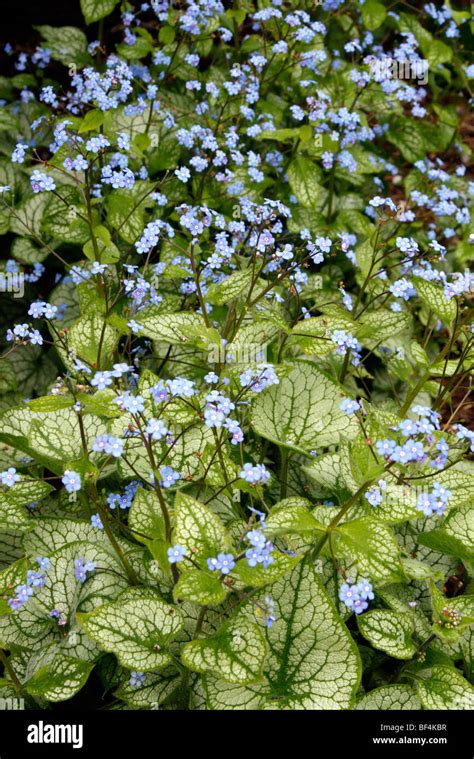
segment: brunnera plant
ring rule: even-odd
[[[469,11],[449,5],[361,2],[154,1],[117,6],[116,0],[80,0],[86,28],[38,26],[43,41],[32,53],[5,46],[6,76],[0,79],[1,229],[3,244],[0,451],[0,595],[1,697],[22,696],[28,708],[45,708],[85,693],[93,707],[149,709],[473,709],[474,554],[471,372],[474,358],[469,260],[472,256],[469,106],[474,72],[463,53],[471,30]]]

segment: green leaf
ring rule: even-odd
[[[452,48],[440,40],[435,40],[425,27],[419,22],[413,14],[401,13],[399,17],[399,22],[400,30],[404,32],[409,32],[413,34],[418,42],[423,53],[432,67],[436,68],[441,64],[452,61],[453,52]]]
[[[409,614],[403,614],[387,610],[373,610],[365,613],[357,617],[358,628],[361,633],[374,647],[385,652],[390,656],[399,659],[411,659],[416,652],[416,648],[412,641],[413,625]]]
[[[1,424],[0,431],[0,439],[15,448],[33,456],[36,460],[44,461],[56,471],[59,463],[69,462],[81,458],[83,453],[81,432],[76,411],[69,409],[60,409],[49,412],[34,412],[28,408],[12,409],[0,415]],[[106,425],[97,417],[85,415],[82,420],[85,438],[89,451],[98,435],[105,434],[108,430]]]
[[[149,54],[153,49],[151,43],[146,39],[138,37],[132,45],[128,45],[127,43],[119,43],[117,46],[117,52],[124,58],[129,61],[137,61]]]
[[[149,157],[150,173],[152,177],[158,172],[176,168],[179,162],[181,152],[181,148],[173,133],[166,132],[160,136],[157,150],[150,151]]]
[[[21,392],[24,397],[30,397],[33,392],[40,394],[46,391],[49,385],[57,375],[57,366],[51,358],[51,354],[45,353],[41,347],[30,344],[19,348],[8,355],[3,355],[0,364],[0,388],[2,392],[9,390]],[[2,386],[5,381],[6,374],[11,381],[6,388]]]
[[[0,637],[1,645],[10,648],[10,644],[21,647],[44,650],[49,643],[55,643],[58,654],[62,652],[71,657],[90,660],[95,658],[100,651],[95,645],[76,624],[76,611],[85,608],[89,610],[108,602],[126,588],[127,582],[121,575],[123,568],[112,547],[91,542],[81,541],[63,545],[56,551],[52,552],[50,546],[47,552],[38,555],[48,555],[52,564],[46,572],[46,584],[40,588],[35,588],[35,595],[24,605],[13,614],[0,619]],[[101,570],[92,573],[85,583],[77,583],[74,572],[74,561],[81,556],[96,563]],[[58,626],[57,621],[51,618],[50,611],[54,608],[59,609],[68,623],[68,628]]]
[[[223,678],[226,682],[243,684],[255,682],[260,679],[266,652],[266,646],[264,638],[258,626],[245,618],[238,617],[223,625],[216,634],[204,640],[194,640],[184,646],[181,655],[181,659],[186,666],[195,671],[211,673]]]
[[[148,671],[158,669],[170,663],[169,643],[183,627],[183,616],[178,608],[162,601],[153,591],[140,588],[129,588],[115,602],[105,605],[93,612],[77,614],[78,621],[90,637],[97,641],[103,650],[114,653],[123,666],[142,671]]]
[[[379,28],[386,18],[387,12],[385,6],[375,0],[366,0],[361,8],[361,14],[364,25],[368,30],[373,31]]]
[[[81,200],[76,188],[66,185],[56,186],[61,198],[52,194],[50,198],[46,198],[47,204],[42,221],[42,231],[56,240],[71,243],[76,243],[82,245],[90,239],[90,229],[86,221],[81,216],[86,216],[86,209],[81,204]]]
[[[277,554],[274,558],[272,564],[265,568],[260,564],[254,567],[250,567],[246,561],[239,561],[231,574],[237,577],[246,585],[253,587],[263,587],[273,583],[277,580],[286,575],[301,561],[302,556],[291,556],[283,554]]]
[[[435,710],[472,710],[474,706],[474,688],[461,674],[456,668],[444,666],[436,666],[429,670],[424,670],[420,674],[425,680],[417,680],[416,684],[420,700],[424,709]]]
[[[228,591],[219,578],[219,573],[212,574],[198,569],[193,569],[182,573],[174,589],[174,597],[179,600],[190,601],[200,604],[213,606],[222,603],[225,599]]]
[[[414,162],[424,157],[425,151],[425,146],[422,134],[415,120],[410,120],[405,117],[401,118],[396,117],[392,122],[390,128],[386,134],[388,138],[400,151],[405,159],[410,162]]]
[[[133,245],[143,231],[144,227],[143,212],[143,207],[137,206],[137,200],[133,196],[129,196],[123,193],[111,193],[108,199],[108,212],[107,219],[109,223],[120,235],[127,242]]]
[[[442,640],[448,642],[457,642],[466,629],[474,622],[474,596],[467,594],[452,598],[446,598],[444,594],[440,591],[432,579],[429,586],[432,606],[433,610],[433,632]],[[458,618],[455,626],[451,622],[450,615],[454,612]]]
[[[175,522],[173,534],[173,543],[185,546],[195,557],[202,561],[210,557],[215,556],[221,551],[229,549],[231,541],[229,536],[219,517],[204,504],[185,494],[179,492],[176,497],[175,514]]]
[[[409,331],[411,322],[408,314],[394,312],[380,308],[379,310],[370,312],[365,312],[360,319],[355,332],[358,339],[365,345],[377,345],[386,341],[400,333]]]
[[[165,535],[165,531],[164,520],[157,494],[152,491],[138,488],[132,505],[129,513],[128,524],[129,528],[135,532],[135,537],[142,542],[144,537],[147,540],[164,539]]]
[[[446,324],[450,326],[456,317],[457,311],[455,298],[449,299],[444,295],[443,289],[434,283],[418,277],[413,277],[413,283],[418,295],[423,302],[429,308]]]
[[[452,494],[449,500],[449,507],[455,507],[463,506],[466,504],[470,504],[474,498],[474,479],[473,470],[468,467],[470,462],[460,462],[454,466],[441,472],[436,475],[436,482],[451,490]]]
[[[80,0],[81,9],[85,19],[86,24],[90,24],[107,16],[113,11],[119,0]]]
[[[223,680],[206,676],[205,683],[210,709],[323,709],[346,709],[351,707],[360,679],[360,661],[357,649],[348,631],[323,587],[314,567],[305,562],[299,564],[290,575],[281,579],[272,586],[271,595],[275,602],[275,615],[277,620],[271,628],[265,631],[268,643],[268,651],[262,684],[245,688],[228,684]],[[256,614],[250,604],[245,607],[248,616]],[[263,603],[264,592],[259,600]]]
[[[204,332],[206,328],[203,318],[200,315],[193,312],[185,312],[169,314],[160,314],[155,307],[150,307],[140,312],[138,319],[139,323],[143,328],[140,334],[146,335],[149,338],[173,345],[185,342],[189,339],[191,330],[197,330]]]
[[[472,558],[472,551],[467,551],[462,543],[452,536],[448,535],[443,529],[436,529],[419,535],[419,541],[421,545],[425,546],[441,553],[463,559],[465,556],[468,560]]]
[[[56,655],[51,663],[39,669],[26,683],[26,689],[31,695],[41,697],[52,702],[58,702],[67,700],[73,697],[85,684],[93,667],[93,664],[75,659],[62,655]]]
[[[94,226],[92,231],[94,236],[95,244],[91,238],[84,244],[83,249],[86,256],[92,261],[98,261],[101,263],[116,263],[120,257],[120,252],[116,245],[112,242],[109,230],[101,224]]]
[[[57,340],[56,347],[65,364],[68,368],[72,363],[70,354],[78,357],[82,360],[99,368],[109,359],[110,360],[119,338],[119,333],[105,321],[104,315],[97,311],[90,310],[79,318],[69,329],[66,338],[69,355]]]
[[[387,711],[392,710],[421,710],[421,703],[411,685],[395,684],[393,685],[386,685],[376,688],[359,698],[354,709],[356,710]]]
[[[464,548],[461,555],[472,561],[474,558],[474,512],[471,506],[467,505],[451,511],[445,520],[443,525],[443,529],[449,537],[457,541]]]
[[[357,434],[357,426],[353,418],[347,416],[339,408],[343,395],[336,384],[316,369],[313,365],[301,363],[280,381],[279,385],[271,387],[259,395],[252,404],[251,413],[251,424],[256,433],[269,440],[282,446],[299,452],[306,453],[321,446],[336,444]]]
[[[22,532],[31,529],[32,525],[32,520],[30,515],[27,510],[19,505],[10,503],[0,496],[0,529],[10,529]]]
[[[293,497],[285,499],[274,505],[266,521],[266,534],[271,535],[280,535],[294,533],[304,533],[313,531],[318,529],[324,531],[325,527],[309,512],[310,502],[302,498]]]
[[[206,294],[206,300],[215,305],[221,305],[229,302],[248,292],[253,278],[252,269],[250,268],[241,271],[235,272],[217,284],[210,286]]]
[[[334,529],[336,548],[336,555],[342,555],[348,560],[353,561],[361,575],[370,577],[377,586],[403,580],[403,572],[400,560],[400,548],[390,528],[386,525],[369,518],[364,518],[347,522]]]
[[[430,65],[436,68],[444,63],[451,62],[453,55],[453,51],[451,47],[441,40],[434,39],[427,45],[421,47]]]
[[[65,408],[69,408],[73,406],[75,402],[73,396],[64,396],[59,395],[55,396],[45,396],[37,398],[28,402],[28,407],[36,412],[43,412],[54,411]]]
[[[288,179],[290,186],[300,203],[307,208],[315,208],[317,204],[322,191],[321,183],[321,171],[315,164],[302,156],[297,156],[290,164],[288,168]]]
[[[92,109],[86,113],[85,117],[83,118],[78,130],[80,134],[98,129],[102,125],[104,121],[104,112],[98,109]]]
[[[54,27],[45,25],[35,27],[47,43],[47,47],[51,52],[51,57],[67,66],[74,64],[80,66],[84,66],[91,63],[91,57],[87,51],[87,47],[88,43],[87,38],[83,31],[75,27],[68,26],[58,27]]]
[[[181,677],[177,669],[172,666],[159,673],[148,673],[143,684],[139,687],[130,685],[128,680],[123,683],[114,694],[117,698],[121,699],[134,708],[143,709],[157,708],[162,703],[176,690],[180,683]]]
[[[36,238],[40,238],[41,234],[41,227],[44,213],[47,205],[51,202],[47,193],[39,193],[27,199],[26,201],[15,207],[12,213],[10,221],[10,230],[18,235]],[[62,204],[62,212],[64,215],[64,204]]]
[[[20,559],[8,565],[5,569],[0,572],[0,615],[11,613],[11,610],[7,602],[8,599],[16,595],[15,590],[16,586],[20,584],[24,584],[26,580],[27,563],[26,559]]]

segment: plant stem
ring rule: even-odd
[[[101,503],[94,484],[92,491],[93,499],[97,507],[104,529],[111,544],[122,564],[132,585],[139,585],[140,581],[136,574],[127,557],[124,553],[117,541],[109,523],[107,512]]]
[[[281,459],[280,482],[280,498],[282,499],[286,498],[287,492],[288,467],[289,463],[289,451],[286,449],[281,449]]]
[[[22,690],[22,686],[20,681],[17,676],[8,658],[3,649],[0,649],[0,660],[2,663],[12,682],[12,684],[17,694],[20,694]]]

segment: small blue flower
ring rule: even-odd
[[[219,553],[216,558],[211,558],[207,559],[207,566],[211,571],[215,570],[220,571],[223,575],[227,575],[235,566],[235,557],[231,554]]]
[[[353,414],[361,408],[360,402],[346,398],[341,402],[339,407],[345,414],[349,415]]]
[[[160,485],[165,488],[169,488],[173,486],[177,481],[181,479],[181,475],[177,472],[170,466],[165,466],[160,469]]]
[[[184,183],[188,182],[191,176],[191,174],[188,168],[186,167],[182,167],[178,169],[176,169],[174,173],[179,180]]]
[[[81,479],[80,475],[76,472],[72,470],[65,470],[64,476],[62,478],[62,482],[67,492],[71,493],[79,491],[81,488]]]
[[[145,673],[141,672],[133,671],[130,674],[129,685],[132,687],[140,687],[144,685],[146,677]]]
[[[187,548],[181,545],[177,544],[167,549],[167,554],[168,560],[170,564],[174,564],[183,560],[183,558],[188,554]]]
[[[246,463],[243,467],[239,474],[241,478],[248,482],[252,484],[256,484],[260,483],[264,484],[268,481],[270,477],[270,473],[268,472],[263,464],[258,464],[254,466],[250,463]]]
[[[49,192],[57,188],[53,178],[42,172],[38,170],[34,170],[30,178],[31,186],[34,193],[37,193],[45,191]]]
[[[74,560],[74,566],[75,576],[78,581],[82,583],[86,582],[87,576],[87,572],[91,572],[96,569],[96,565],[93,561],[89,561],[82,557]]]
[[[36,572],[32,570],[27,570],[27,584],[32,587],[36,587],[39,588],[43,587],[46,583],[46,575],[40,572]]]
[[[93,527],[97,529],[104,529],[102,521],[99,514],[97,513],[93,515],[92,515],[90,520]]]
[[[2,485],[9,488],[13,487],[17,481],[18,482],[21,478],[21,475],[19,475],[14,467],[10,467],[5,471],[0,473],[0,481]]]

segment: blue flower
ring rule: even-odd
[[[89,561],[82,557],[74,560],[74,570],[76,579],[83,584],[86,581],[88,572],[92,572],[96,569],[96,565],[93,561]]]
[[[177,472],[170,466],[166,466],[159,469],[161,479],[160,480],[160,485],[165,488],[169,488],[173,486],[177,481],[181,479],[181,475]]]
[[[16,482],[20,481],[22,475],[19,475],[14,467],[10,467],[5,471],[0,473],[0,483],[6,487],[10,488],[14,486]]]
[[[93,527],[97,529],[103,529],[103,524],[99,514],[97,513],[92,515],[90,520]]]
[[[207,559],[207,566],[211,571],[215,570],[220,571],[223,575],[227,575],[235,566],[235,557],[231,554],[219,553],[216,558],[211,558]]]
[[[170,564],[174,564],[183,560],[183,558],[188,554],[187,548],[181,545],[177,544],[167,549],[167,554],[168,560]]]
[[[152,440],[156,441],[160,441],[165,437],[170,434],[170,431],[160,419],[151,419],[148,423],[144,431],[150,436]]]
[[[27,145],[18,142],[11,156],[11,161],[22,164],[24,160],[27,148]]]
[[[123,394],[115,398],[113,402],[118,404],[122,409],[134,414],[142,413],[145,409],[145,399],[139,395],[135,396],[130,393],[130,391],[125,391]]]
[[[38,170],[32,172],[30,180],[32,189],[34,193],[38,193],[44,191],[52,191],[57,188],[53,178]]]
[[[254,466],[250,463],[246,463],[240,471],[239,476],[246,481],[252,484],[256,484],[260,483],[264,484],[270,479],[270,474],[262,463]]]
[[[123,440],[112,435],[106,434],[97,437],[92,447],[92,451],[97,452],[102,452],[111,455],[115,458],[119,458],[123,453],[123,449],[124,445]]]
[[[179,180],[184,183],[187,183],[191,176],[191,174],[188,168],[186,167],[182,167],[178,169],[176,169],[174,173]]]
[[[339,407],[345,414],[349,415],[353,414],[361,408],[360,402],[346,398],[341,402]]]
[[[62,482],[67,492],[71,493],[79,491],[81,488],[81,479],[80,474],[72,470],[65,470],[64,476],[62,478]]]
[[[357,614],[360,614],[368,608],[368,600],[372,600],[374,597],[373,589],[370,581],[364,578],[355,584],[348,578],[346,583],[342,584],[339,591],[339,598],[346,606],[349,609]]]
[[[136,671],[131,671],[130,674],[129,685],[132,687],[140,687],[144,685],[146,678],[145,673]]]

